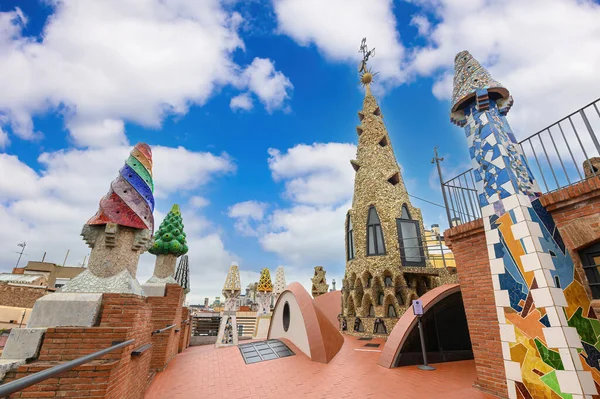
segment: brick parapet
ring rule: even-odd
[[[588,296],[592,299],[592,294],[579,254],[580,250],[600,241],[600,177],[592,177],[578,183],[544,195],[540,198],[540,202],[553,217],[555,224],[574,263],[575,269],[586,290]],[[596,314],[600,316],[600,300],[596,299],[590,302]]]
[[[152,309],[146,298],[128,294],[104,294],[103,299],[99,326],[88,328],[65,327],[49,328],[45,335],[38,360],[30,364],[24,365],[8,375],[6,381],[13,380],[112,346],[114,342],[135,339],[133,344],[109,353],[91,362],[29,388],[14,395],[15,398],[76,397],[92,397],[108,399],[142,399],[147,385],[152,349],[144,352],[139,356],[132,358],[131,353],[134,349],[151,342],[152,321],[151,316]]]
[[[0,283],[0,305],[5,306],[25,308],[32,308],[36,300],[47,294],[47,291],[46,287],[40,286],[36,287],[18,286],[5,283]]]
[[[446,243],[451,249],[455,257],[458,276],[465,308],[477,373],[477,379],[474,384],[483,391],[504,398],[508,398],[497,315],[486,241],[482,218],[474,221],[457,226],[445,231],[444,236]]]
[[[175,327],[163,332],[152,335],[153,352],[150,369],[158,371],[162,370],[174,356],[178,354],[179,340],[179,335],[181,334],[182,308],[184,294],[182,287],[177,284],[167,284],[164,297],[149,297],[148,302],[152,309],[152,314],[151,319],[153,330],[158,330],[174,324]]]

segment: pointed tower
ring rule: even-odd
[[[539,199],[540,190],[505,116],[514,102],[508,90],[493,78],[466,50],[456,55],[451,121],[465,129],[489,253],[489,261],[499,325],[495,332],[501,344],[509,398],[552,397],[595,398],[600,381],[599,349],[587,342],[596,341],[600,326],[570,255],[565,249],[551,214],[545,210]]]
[[[360,124],[356,129],[358,136],[357,159],[349,161],[356,172],[352,207],[347,213],[345,226],[346,262],[345,278],[342,283],[342,308],[341,325],[353,327],[349,333],[359,335],[386,334],[381,331],[391,331],[400,316],[411,302],[429,290],[446,281],[449,277],[446,271],[432,268],[427,258],[426,248],[423,242],[424,230],[421,211],[412,205],[403,180],[383,118],[383,114],[370,88],[374,74],[366,69],[366,58],[361,64],[361,81],[366,90],[362,110],[358,112]],[[385,326],[376,325],[376,320],[385,317]]]
[[[225,306],[215,346],[218,348],[226,346],[237,345],[238,343],[236,312],[238,308],[238,300],[241,290],[239,268],[237,262],[232,262],[224,284],[222,292],[225,298]]]
[[[283,266],[279,266],[276,271],[275,283],[274,286],[273,290],[274,302],[276,302],[279,296],[285,290],[286,286],[286,282],[284,272],[284,268]]]
[[[328,285],[325,278],[326,272],[322,266],[315,266],[314,271],[314,275],[312,279],[311,278],[312,284],[312,288],[311,290],[313,298],[315,298],[323,294],[327,293],[328,289]]]

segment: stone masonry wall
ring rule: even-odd
[[[488,257],[488,252],[482,218],[478,220],[446,230],[444,236],[455,257],[459,281],[465,309],[477,372],[476,385],[483,391],[505,399],[508,395],[500,337],[500,333],[495,303],[494,292]]]
[[[6,283],[0,283],[0,305],[5,306],[28,308],[33,308],[35,301],[46,294],[47,292],[45,288],[38,288],[19,286],[10,285]]]

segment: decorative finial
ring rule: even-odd
[[[119,176],[112,182],[109,192],[101,199],[97,213],[86,223],[90,225],[105,225],[109,223],[114,223],[118,225],[139,229],[149,229],[152,233],[154,221],[152,213],[154,209],[152,169],[152,155],[150,147],[144,143],[138,143],[133,149],[129,157],[119,172]]]
[[[361,44],[358,52],[363,54],[363,59],[360,61],[358,70],[361,78],[360,83],[363,85],[368,85],[372,82],[373,78],[377,73],[373,73],[372,70],[367,67],[367,62],[370,57],[375,56],[375,48],[369,50],[366,43],[366,37],[362,39]]]
[[[153,244],[149,251],[151,254],[158,255],[174,255],[178,257],[187,253],[188,249],[185,232],[183,230],[182,218],[179,205],[175,204],[162,222],[154,238]]]

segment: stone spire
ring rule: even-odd
[[[172,208],[163,221],[155,235],[152,246],[148,251],[157,256],[153,276],[149,279],[147,283],[154,283],[177,284],[173,276],[175,271],[176,259],[180,256],[186,254],[188,250],[181,213],[178,205],[174,204]]]
[[[225,311],[237,310],[237,299],[241,293],[241,289],[239,269],[237,262],[232,262],[224,284],[222,292],[225,298]]]
[[[279,266],[276,270],[275,285],[274,283],[273,293],[275,296],[275,300],[276,302],[278,298],[281,293],[285,290],[286,286],[286,282],[284,272],[284,268],[283,266]]]
[[[150,147],[143,143],[138,143],[133,149],[116,179],[111,183],[110,190],[100,201],[99,210],[84,226],[81,234],[88,245],[92,248],[87,269],[62,287],[61,292],[114,293],[131,293],[143,295],[141,287],[135,278],[140,254],[147,250],[150,245],[153,226],[153,213],[154,206],[152,172],[152,157]]]
[[[460,52],[456,58],[455,84],[451,113],[451,121],[464,127],[470,155],[489,253],[489,261],[499,325],[496,333],[502,345],[506,381],[510,397],[592,397],[600,384],[600,366],[589,359],[600,359],[600,351],[592,345],[582,341],[582,337],[589,337],[589,331],[600,328],[600,323],[593,312],[580,310],[592,308],[569,253],[563,246],[551,214],[545,210],[539,199],[540,191],[505,116],[513,102],[509,92],[490,76],[468,52]],[[532,365],[544,367],[541,373],[532,372]]]
[[[190,292],[189,281],[189,270],[188,255],[183,255],[180,259],[180,260],[175,273],[175,279],[179,285],[183,288],[186,295]]]
[[[312,283],[312,287],[311,291],[314,299],[319,296],[328,292],[328,288],[329,286],[326,282],[326,277],[325,279],[326,272],[322,266],[315,266],[314,271],[314,275],[312,279],[311,278]]]

